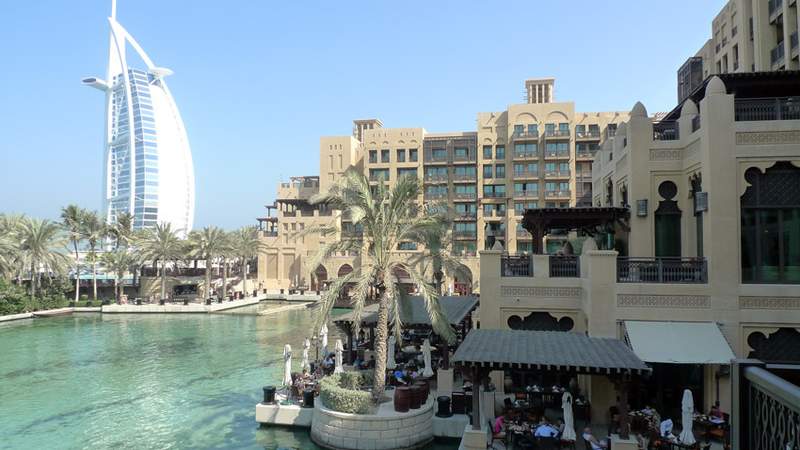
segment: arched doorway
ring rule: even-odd
[[[337,273],[337,277],[342,277],[347,275],[353,272],[353,268],[351,265],[347,264],[343,264],[339,269]]]
[[[326,268],[320,264],[314,272],[312,278],[311,291],[318,291],[322,290],[326,288],[326,282],[328,277]]]

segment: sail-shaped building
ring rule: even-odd
[[[190,146],[182,119],[164,78],[173,73],[168,69],[156,66],[130,33],[116,19],[116,0],[112,0],[112,12],[109,18],[110,30],[110,42],[108,68],[105,78],[95,77],[83,78],[83,83],[103,91],[106,95],[105,126],[105,148],[103,190],[103,207],[106,220],[112,224],[120,213],[128,212],[133,216],[133,229],[151,228],[158,223],[169,223],[182,235],[189,233],[193,226],[195,192],[193,166]],[[125,54],[130,46],[143,62],[144,68],[130,67]]]

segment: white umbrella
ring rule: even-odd
[[[422,374],[423,377],[428,378],[432,377],[433,375],[431,359],[431,348],[429,340],[425,339],[423,343],[422,348],[423,355],[425,367]]]
[[[570,392],[565,392],[562,397],[562,404],[564,423],[564,429],[561,438],[562,440],[571,441],[576,441],[576,435],[574,427],[574,420],[572,404],[573,400]]]
[[[322,359],[326,358],[328,355],[328,329],[326,324],[323,324],[321,328],[319,333],[320,341],[320,345],[322,348]]]
[[[387,369],[392,370],[396,368],[395,353],[396,338],[392,334],[388,340],[388,347],[386,367]]]
[[[310,340],[307,337],[304,341],[301,365],[301,370],[310,370],[309,357]]]
[[[679,439],[682,444],[691,445],[696,442],[692,429],[694,408],[693,395],[689,389],[685,389],[683,395],[681,408],[682,412],[682,430],[679,436]]]
[[[337,339],[335,343],[335,363],[334,374],[340,373],[344,372],[343,368],[342,353],[344,349],[342,344],[341,339]]]
[[[283,381],[283,385],[288,388],[290,388],[292,384],[291,371],[291,363],[292,353],[291,346],[287,343],[284,347],[283,355],[285,364]]]

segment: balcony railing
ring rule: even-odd
[[[569,151],[546,151],[545,154],[545,158],[553,158],[558,159],[567,158],[571,157]]]
[[[545,133],[545,137],[548,138],[569,138],[570,136],[570,130],[547,130]]]
[[[691,126],[692,128],[692,132],[696,132],[701,126],[701,119],[700,115],[697,115],[692,118]]]
[[[771,65],[774,66],[782,64],[784,60],[784,48],[783,41],[780,41],[770,52],[770,57]]]
[[[467,211],[465,212],[456,212],[456,217],[455,215],[456,220],[475,220],[477,217],[477,212],[475,211]]]
[[[262,238],[263,237],[277,237],[278,233],[277,231],[261,231]]]
[[[546,191],[545,193],[545,197],[548,198],[556,198],[569,197],[570,195],[570,191],[568,190],[558,190],[554,191]]]
[[[741,99],[735,100],[735,121],[741,121],[785,120],[800,120],[800,97],[777,97],[775,98],[767,98]]]
[[[531,171],[523,170],[521,171],[517,171],[513,172],[513,177],[516,178],[536,178],[540,177],[538,171]]]
[[[453,232],[453,236],[458,239],[476,239],[477,237],[477,231],[465,231],[461,230],[463,231],[455,231]]]
[[[576,132],[576,139],[581,140],[596,140],[600,139],[601,134],[599,130],[590,130],[588,131]]]
[[[448,194],[447,192],[424,192],[424,197],[426,200],[441,199],[447,198]]]
[[[707,283],[707,262],[705,258],[657,257],[650,258],[628,257],[618,257],[617,262],[617,281],[621,283]]]
[[[453,159],[454,162],[474,162],[476,161],[476,157],[475,153],[469,153],[465,155],[461,154],[454,154]]]
[[[465,174],[453,174],[452,179],[455,181],[476,181],[477,179],[477,174],[475,173],[469,173]]]
[[[679,134],[678,123],[675,121],[661,121],[653,124],[653,139],[658,141],[662,141],[679,140]]]
[[[475,200],[477,197],[477,193],[475,192],[455,192],[452,197],[456,200]]]
[[[521,191],[514,191],[514,193],[513,197],[516,198],[538,198],[539,196],[539,191],[537,190],[523,190]]]
[[[429,153],[425,155],[424,163],[425,162],[447,162],[447,156],[446,152],[444,155],[439,154],[439,155],[431,153]]]
[[[514,152],[513,154],[513,158],[514,160],[521,159],[538,159],[539,157],[539,153],[537,152]]]
[[[515,131],[512,136],[512,139],[518,140],[531,139],[538,139],[539,135],[538,131]]]
[[[523,255],[503,255],[501,258],[501,277],[531,277],[534,275],[533,266],[533,261],[531,256]]]
[[[448,178],[448,174],[439,174],[431,175],[429,174],[424,176],[424,181],[432,183],[447,182]]]
[[[577,151],[576,152],[576,157],[578,158],[582,158],[593,159],[595,155],[596,151],[588,150],[579,150]]]
[[[579,256],[575,255],[550,255],[549,260],[549,267],[550,277],[553,278],[567,277],[576,278],[580,277],[580,273]]]
[[[569,170],[563,171],[565,170],[557,170],[553,171],[545,171],[545,177],[548,178],[569,178],[570,176],[570,172]]]
[[[484,198],[505,198],[507,193],[503,192],[497,192],[491,191],[493,192],[484,192],[483,195]]]

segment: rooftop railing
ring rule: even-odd
[[[645,258],[641,257],[617,257],[617,281],[621,283],[667,283],[700,284],[707,283],[707,262],[705,258],[658,257]]]
[[[735,121],[741,121],[787,120],[800,120],[800,97],[775,97],[773,98],[765,98],[739,99],[735,100]]]
[[[653,139],[658,141],[679,140],[679,130],[677,121],[661,121],[653,124]]]
[[[580,277],[580,273],[579,256],[575,255],[549,255],[549,270],[551,278],[560,278],[564,277],[571,278],[576,278]]]
[[[527,255],[503,255],[501,258],[501,277],[532,277],[534,274],[532,257]]]

